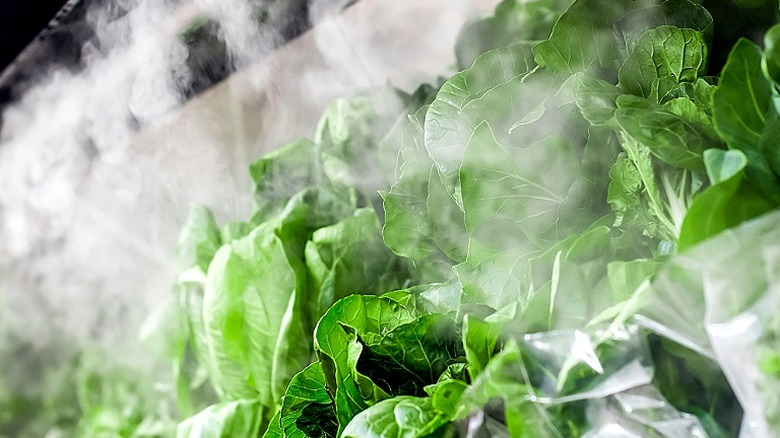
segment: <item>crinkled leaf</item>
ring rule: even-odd
[[[315,329],[314,344],[319,355],[325,377],[334,402],[341,431],[346,424],[358,413],[382,399],[389,396],[367,377],[357,371],[357,365],[364,346],[358,339],[358,334],[364,342],[373,343],[378,342],[381,337],[399,325],[413,321],[414,317],[407,308],[396,301],[385,297],[365,296],[353,295],[336,302],[323,316]]]
[[[450,276],[452,264],[465,258],[467,240],[463,223],[463,213],[447,190],[423,145],[422,118],[425,113],[421,111],[408,121],[406,132],[403,137],[404,145],[401,150],[398,177],[388,193],[383,193],[385,216],[383,236],[386,245],[395,253],[408,258],[415,262],[424,279],[431,281],[444,281]]]
[[[326,382],[320,362],[315,362],[305,368],[293,377],[281,401],[281,408],[278,420],[284,438],[335,438],[338,428],[334,407],[326,386]]]
[[[423,388],[427,385],[435,383],[451,362],[463,355],[460,339],[460,328],[450,316],[439,314],[427,314],[418,317],[410,322],[399,325],[385,334],[378,340],[367,342],[357,367],[359,371],[369,377],[391,395],[424,395]]]
[[[400,288],[408,278],[405,265],[386,248],[381,237],[381,226],[373,208],[363,208],[355,211],[353,215],[333,225],[315,230],[306,246],[306,263],[313,281],[313,286],[318,304],[317,319],[334,302],[352,293],[373,294]]]
[[[499,144],[488,124],[484,123],[475,129],[467,145],[463,164],[460,173],[466,224],[470,239],[499,250],[520,245],[536,244],[565,237],[572,224],[564,219],[574,201],[570,194],[579,172],[579,160],[570,142],[565,137],[558,135],[548,137],[526,147],[512,147]]]
[[[346,438],[418,438],[427,437],[449,422],[447,416],[437,412],[433,407],[431,398],[424,398],[408,396],[398,396],[378,403],[363,411],[354,417],[344,429],[341,437]]]
[[[406,109],[405,96],[390,87],[384,87],[363,95],[337,99],[327,107],[315,133],[314,140],[322,161],[322,169],[329,180],[335,183],[357,188],[370,196],[387,187],[392,175],[385,175],[385,162],[393,160],[398,152],[380,147],[381,141],[399,117]]]
[[[624,222],[643,222],[649,224],[650,218],[641,219],[637,217],[645,211],[642,205],[642,197],[643,182],[641,176],[637,167],[632,160],[622,153],[609,171],[610,183],[608,191],[607,201],[615,215],[615,220],[614,225],[620,227]]]
[[[464,147],[473,129],[482,119],[473,120],[468,116],[462,114],[467,104],[497,86],[530,71],[533,66],[529,49],[523,46],[513,46],[508,48],[492,50],[478,57],[472,67],[451,77],[442,87],[430,107],[425,117],[424,141],[425,147],[442,176],[442,180],[454,197],[458,169],[462,161]],[[515,100],[502,91],[499,96],[504,102],[501,108],[511,108]],[[477,111],[476,114],[484,114]]]
[[[615,33],[619,41],[618,47],[622,63],[635,48],[640,37],[648,30],[666,25],[697,31],[701,33],[705,43],[710,44],[712,37],[714,24],[713,19],[708,10],[701,5],[688,0],[667,0],[655,5],[647,6],[628,13],[614,24]]]
[[[691,29],[683,29],[672,26],[661,26],[647,31],[642,35],[628,58],[619,69],[619,85],[629,93],[659,101],[682,82],[693,82],[707,70],[708,48],[701,32]]]
[[[268,219],[282,209],[291,197],[306,187],[323,181],[321,166],[315,152],[315,144],[308,140],[302,139],[268,153],[250,166],[250,173],[255,183],[255,204],[256,214],[260,221]]]
[[[614,64],[617,57],[616,41],[612,29],[612,23],[632,10],[653,4],[652,2],[627,0],[577,0],[556,22],[548,39],[534,47],[534,55],[537,63],[553,71],[573,74],[594,67],[609,67]]]
[[[624,95],[617,99],[618,107],[615,114],[616,121],[625,132],[635,140],[649,149],[652,153],[663,161],[671,165],[694,170],[704,170],[702,155],[705,149],[720,146],[720,139],[701,125],[695,125],[675,114],[668,111],[661,106],[639,97]]]
[[[458,66],[462,69],[470,67],[476,58],[489,50],[508,46],[519,43],[527,44],[541,40],[548,36],[555,21],[571,2],[571,0],[535,0],[531,1],[505,0],[498,4],[493,15],[475,20],[465,25],[460,32],[457,39],[455,50]]]

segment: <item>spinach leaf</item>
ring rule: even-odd
[[[651,5],[637,9],[627,14],[615,22],[613,26],[618,42],[618,60],[622,64],[634,50],[640,38],[651,29],[666,26],[700,32],[705,43],[709,46],[713,37],[714,21],[708,10],[700,4],[687,0],[667,0],[655,5]]]
[[[472,67],[451,77],[442,87],[425,115],[424,134],[425,147],[442,176],[442,180],[457,201],[456,188],[457,174],[462,158],[463,151],[474,126],[479,123],[480,119],[473,121],[462,113],[468,103],[481,97],[495,87],[530,71],[534,66],[529,49],[523,46],[512,46],[487,52],[476,59]],[[510,108],[512,99],[507,99],[506,92],[502,91],[496,95],[503,99],[503,107]],[[479,117],[484,117],[484,112],[478,112]],[[529,110],[537,106],[532,104]]]
[[[720,140],[713,132],[709,132],[704,126],[694,124],[677,115],[670,112],[646,99],[625,95],[617,99],[618,108],[615,113],[615,119],[623,131],[634,140],[646,147],[656,156],[665,162],[671,165],[698,171],[704,170],[702,155],[705,149],[720,146]]]
[[[423,398],[407,396],[399,396],[378,403],[355,416],[345,428],[341,436],[345,438],[417,438],[428,437],[448,423],[449,419],[436,411],[430,398]]]
[[[774,208],[775,204],[744,182],[744,171],[747,165],[747,159],[743,153],[738,150],[725,151],[714,149],[705,151],[705,162],[712,186],[706,189],[694,199],[682,224],[679,241],[679,247],[681,251],[742,222],[753,218]]]
[[[516,44],[528,45],[544,39],[548,36],[554,23],[572,0],[536,0],[530,1],[504,0],[497,5],[493,15],[467,23],[461,30],[456,41],[455,52],[459,68],[464,69],[470,67],[476,58],[482,54],[496,48],[506,47]]]
[[[748,159],[746,173],[751,181],[770,198],[779,203],[780,184],[761,146],[767,126],[767,121],[778,117],[772,103],[772,87],[763,74],[761,68],[762,53],[759,47],[743,38],[735,44],[723,69],[717,90],[713,93],[713,113],[715,126],[724,139],[729,148],[741,150]]]
[[[572,74],[578,72],[600,67],[605,68],[613,66],[617,57],[617,45],[612,29],[612,23],[635,9],[654,4],[652,2],[634,1],[576,0],[562,15],[555,24],[548,39],[534,47],[534,55],[537,63],[553,71]]]
[[[282,405],[277,419],[281,436],[293,438],[304,438],[315,437],[322,438],[331,437],[335,438],[338,428],[332,401],[326,387],[325,377],[320,363],[316,362],[305,368],[293,377],[281,401]],[[269,433],[263,436],[268,437]]]
[[[559,239],[566,236],[572,222],[563,220],[571,205],[577,201],[571,193],[579,173],[579,162],[576,151],[565,136],[550,136],[523,148],[500,145],[488,123],[482,123],[474,131],[466,147],[463,165],[460,172],[466,226],[470,239],[500,251],[512,247],[517,249]]]
[[[682,82],[693,82],[705,73],[708,56],[708,48],[701,32],[690,29],[683,29],[672,26],[661,26],[647,31],[639,38],[634,49],[618,71],[619,85],[629,93],[659,101]]]

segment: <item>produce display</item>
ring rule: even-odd
[[[337,100],[328,107],[311,139],[302,139],[261,157],[249,170],[254,181],[255,211],[245,222],[218,224],[207,207],[193,206],[178,243],[181,268],[172,303],[150,318],[144,334],[164,340],[160,349],[174,364],[177,410],[166,419],[158,412],[143,414],[138,403],[82,420],[77,429],[82,436],[151,436],[204,437],[588,437],[770,437],[780,435],[780,75],[780,7],[776,1],[503,0],[492,15],[466,24],[455,48],[458,73],[407,94],[390,86]],[[102,399],[121,400],[105,376]]]

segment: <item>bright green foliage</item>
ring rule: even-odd
[[[192,417],[179,425],[179,436],[293,437],[298,438],[503,436],[507,437],[680,436],[736,437],[744,423],[754,436],[780,435],[780,321],[780,239],[777,208],[780,201],[780,57],[777,1],[503,0],[492,15],[469,23],[459,36],[456,52],[460,69],[439,87],[422,86],[410,96],[390,88],[338,100],[328,107],[311,140],[300,140],[260,158],[251,168],[257,205],[252,219],[219,227],[208,209],[193,206],[179,240],[180,273],[174,302],[151,317],[144,335],[174,364],[180,415]],[[133,416],[131,421],[111,423],[115,429],[130,427],[157,417]],[[110,424],[88,415],[80,427]],[[13,405],[0,390],[0,407]]]
[[[178,428],[176,438],[213,437],[226,438],[239,436],[254,437],[260,433],[263,415],[263,408],[261,403],[257,401],[239,400],[211,406],[203,411],[181,423]]]
[[[717,318],[693,266],[708,266],[701,248],[751,226],[751,220],[776,208],[780,169],[776,27],[765,35],[765,51],[745,39],[737,42],[726,62],[723,41],[736,40],[732,31],[716,26],[727,13],[764,7],[683,0],[656,2],[581,0],[572,2],[504,0],[491,16],[471,22],[461,33],[456,51],[461,69],[439,88],[425,87],[391,105],[385,99],[399,94],[389,90],[337,101],[327,109],[313,140],[296,142],[265,157],[253,166],[258,212],[250,223],[234,225],[219,233],[208,212],[194,210],[180,250],[198,275],[183,275],[180,284],[190,286],[189,302],[203,302],[202,314],[187,306],[191,347],[223,399],[246,398],[260,401],[266,437],[446,437],[466,433],[518,437],[578,437],[610,432],[636,436],[736,436],[745,396],[729,389],[736,374],[722,373],[733,365],[716,348],[722,340],[702,327]],[[778,350],[770,328],[752,357],[771,383],[776,377]],[[747,259],[733,266],[739,276],[755,275]],[[776,398],[768,397],[765,412],[774,413]],[[726,63],[719,77],[712,75],[712,58],[717,69]],[[774,257],[772,247],[763,250],[763,257]]]

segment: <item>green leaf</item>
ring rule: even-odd
[[[425,281],[444,281],[451,276],[451,268],[453,264],[465,258],[467,239],[462,211],[448,192],[424,147],[422,125],[425,114],[422,110],[408,121],[403,139],[404,145],[401,150],[400,163],[397,179],[388,193],[382,193],[385,215],[385,224],[383,230],[383,236],[385,243],[394,253],[410,259],[415,263]]]
[[[387,172],[390,167],[385,164],[394,160],[398,152],[398,148],[392,148],[382,142],[400,116],[408,111],[415,112],[419,103],[415,101],[419,96],[410,97],[391,87],[387,86],[370,90],[370,92],[347,98],[336,99],[328,105],[317,127],[314,137],[317,151],[321,159],[322,170],[329,180],[335,184],[356,188],[369,198],[376,196],[377,191],[385,189],[389,186],[393,175]]]
[[[637,219],[638,215],[642,214],[645,210],[642,205],[642,198],[643,180],[637,167],[633,161],[627,157],[625,153],[621,153],[609,172],[610,182],[608,190],[607,201],[615,215],[615,219],[614,226],[620,227],[625,221],[630,222],[639,222],[650,223],[650,218],[641,219]]]
[[[461,30],[456,41],[455,50],[458,66],[462,69],[470,67],[476,58],[487,51],[498,48],[507,47],[514,44],[528,44],[547,38],[554,23],[572,0],[535,0],[531,1],[505,0],[498,4],[493,15],[468,22]]]
[[[619,97],[617,101],[618,107],[615,114],[616,121],[623,130],[636,141],[646,147],[656,156],[670,165],[695,170],[704,170],[702,155],[705,149],[720,146],[720,139],[712,132],[708,132],[705,127],[693,124],[679,116],[648,100],[634,96],[624,95]]]
[[[720,150],[706,150],[705,155],[707,170],[712,184],[694,199],[683,222],[679,239],[679,249],[682,251],[700,242],[742,222],[753,218],[774,208],[775,204],[744,181],[744,171],[748,164],[748,158],[739,150],[724,151]]]
[[[586,74],[579,74],[574,76],[576,81],[576,104],[585,119],[595,126],[601,126],[607,124],[613,117],[617,107],[616,100],[622,93],[620,89],[613,84]]]
[[[776,88],[780,83],[780,25],[775,25],[768,30],[764,35],[764,50],[761,61],[762,69],[767,79],[773,82]]]
[[[209,264],[222,243],[219,230],[212,214],[206,207],[191,204],[188,217],[180,232],[177,244],[177,255],[180,265],[185,268],[197,266],[205,273],[208,269]]]
[[[607,68],[613,65],[617,57],[617,49],[612,27],[613,22],[633,10],[652,4],[651,2],[624,0],[576,0],[555,24],[548,39],[533,48],[535,60],[538,64],[556,72],[563,72],[571,74],[597,67]]]
[[[378,403],[355,416],[345,428],[341,436],[343,438],[420,438],[429,436],[448,423],[449,419],[434,409],[431,398],[425,398],[406,396],[399,396]]]
[[[256,215],[260,222],[268,219],[279,212],[287,203],[290,198],[308,186],[322,182],[324,178],[320,164],[315,153],[315,145],[311,141],[302,139],[275,150],[265,155],[250,166],[250,173],[255,183],[255,205]]]
[[[278,419],[284,438],[304,438],[315,437],[319,438],[336,437],[338,426],[332,400],[327,389],[325,377],[320,362],[315,362],[305,368],[293,377],[281,401],[282,405]]]
[[[556,240],[566,236],[573,224],[566,220],[571,205],[578,201],[571,193],[579,173],[579,160],[571,144],[566,137],[559,135],[550,136],[523,148],[505,146],[498,143],[489,125],[485,122],[476,128],[467,145],[460,176],[466,225],[471,240],[498,250],[532,244],[539,245],[546,241]]]
[[[707,70],[708,48],[701,32],[691,29],[683,29],[672,26],[660,26],[642,34],[631,54],[619,69],[619,85],[629,93],[659,101],[682,82],[693,82]]]
[[[463,355],[460,345],[460,329],[451,317],[439,314],[427,314],[418,317],[411,322],[399,325],[383,335],[380,340],[372,342],[367,341],[358,368],[391,395],[409,394],[422,395],[424,386],[434,383],[453,361]]]
[[[443,414],[452,419],[460,407],[462,395],[468,386],[464,381],[453,378],[438,382],[431,396],[433,408],[438,412]],[[454,364],[451,369],[458,364]]]
[[[607,272],[609,284],[612,295],[610,301],[613,303],[618,303],[630,299],[643,283],[651,279],[663,265],[662,261],[654,259],[634,259],[636,260],[624,261],[618,260],[610,262],[607,266]]]
[[[306,325],[310,317],[306,308],[305,269],[301,260],[289,252],[292,246],[302,247],[302,242],[295,244],[295,239],[306,239],[307,208],[297,208],[282,220],[261,224],[246,237],[221,248],[212,262],[206,282],[203,310],[208,362],[211,377],[221,396],[228,398],[259,398],[264,405],[270,406],[281,397],[291,377],[310,361],[310,338]]]
[[[713,96],[714,120],[717,128],[730,148],[745,151],[755,150],[761,139],[766,120],[766,115],[771,103],[771,87],[769,83],[764,77],[761,70],[761,49],[753,43],[745,39],[741,39],[732,50],[722,72],[718,86]]]
[[[468,369],[469,375],[472,381],[480,374],[493,356],[497,348],[502,327],[501,324],[483,321],[483,320],[471,314],[466,314],[463,320],[463,344],[468,365]]]
[[[355,211],[353,215],[333,225],[315,230],[305,248],[306,263],[313,282],[312,286],[318,303],[317,318],[322,314],[336,301],[352,293],[369,294],[378,294],[387,290],[399,289],[408,278],[405,265],[386,248],[382,240],[380,223],[373,208],[363,208]]]
[[[211,406],[181,423],[178,428],[176,434],[176,438],[216,438],[255,437],[260,436],[264,410],[262,403],[256,400],[238,400]]]
[[[615,33],[619,40],[618,48],[620,53],[620,61],[625,62],[626,58],[633,52],[641,36],[651,29],[666,25],[700,32],[708,46],[712,40],[714,23],[712,17],[707,9],[701,5],[688,0],[667,0],[658,4],[645,7],[632,11],[623,17],[614,24]]]
[[[416,296],[423,304],[424,309],[432,313],[449,313],[459,311],[462,294],[462,285],[456,281],[451,281],[446,283],[431,284],[411,287],[408,291]]]
[[[726,182],[741,173],[747,165],[747,157],[741,152],[737,150],[727,151],[713,149],[705,151],[704,157],[707,174],[711,184],[715,185]]]
[[[774,137],[774,125],[767,132],[768,121],[773,125],[778,116],[772,104],[772,85],[764,76],[761,66],[762,56],[760,48],[746,39],[741,39],[730,52],[728,60],[722,71],[718,87],[713,96],[713,113],[715,126],[730,149],[738,149],[746,155],[749,162],[745,171],[748,179],[768,196],[780,203],[780,182],[766,155],[768,149],[761,144],[773,140],[765,139],[765,136]]]
[[[284,433],[281,427],[280,419],[281,411],[278,409],[270,421],[268,427],[263,434],[261,438],[284,438]]]
[[[425,148],[442,176],[442,181],[454,197],[458,169],[462,161],[464,148],[474,128],[482,119],[472,120],[462,113],[469,102],[479,98],[495,87],[530,71],[533,66],[529,48],[520,46],[513,46],[506,48],[489,51],[476,59],[472,67],[453,76],[443,85],[425,116],[424,139]],[[507,98],[507,93],[503,91],[497,95],[505,101],[503,107],[510,108],[513,100]],[[477,112],[482,118],[484,113]]]
[[[760,152],[763,156],[763,161],[766,163],[761,166],[765,166],[760,173],[768,179],[764,180],[754,180],[759,176],[758,171],[748,175],[755,177],[750,179],[754,184],[763,190],[765,195],[773,200],[775,203],[780,204],[780,194],[769,190],[769,188],[776,188],[780,189],[780,162],[780,148],[777,147],[776,139],[780,136],[780,114],[775,111],[770,111],[759,148]]]
[[[463,292],[460,304],[486,306],[495,310],[519,301],[523,303],[530,281],[530,268],[528,264],[528,258],[534,253],[530,249],[520,247],[505,251],[497,251],[474,242],[470,246],[470,251],[466,261],[454,267],[454,271],[463,287]]]
[[[346,424],[356,415],[389,395],[363,374],[357,371],[357,365],[364,348],[358,337],[369,343],[376,343],[385,334],[399,325],[413,321],[414,317],[407,308],[396,301],[385,297],[363,296],[353,295],[336,302],[323,316],[317,325],[314,336],[314,345],[320,357],[327,384],[334,402],[341,431]]]

